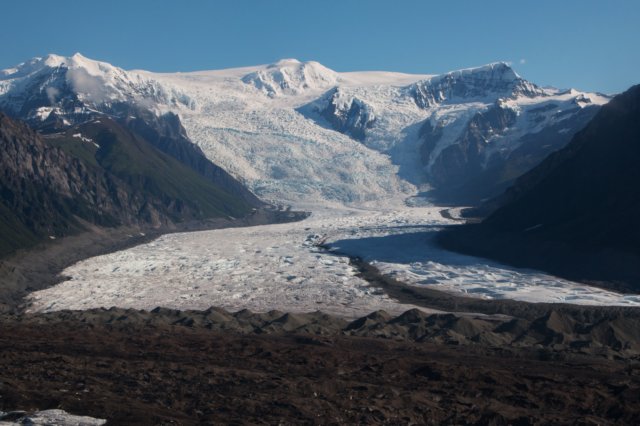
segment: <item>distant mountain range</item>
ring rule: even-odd
[[[263,204],[253,193],[272,201],[299,203],[396,204],[417,193],[442,203],[475,204],[495,196],[517,181],[514,187],[492,204],[503,206],[474,231],[491,240],[489,228],[507,236],[517,231],[541,242],[552,237],[582,247],[611,247],[629,254],[636,234],[621,231],[635,226],[619,217],[617,229],[603,223],[587,237],[584,228],[609,215],[624,200],[636,201],[608,188],[624,186],[601,173],[621,169],[612,155],[634,158],[625,148],[605,149],[602,141],[617,130],[597,123],[621,119],[616,113],[631,95],[626,94],[600,112],[610,97],[601,94],[542,88],[522,78],[505,62],[433,76],[378,72],[338,73],[319,64],[288,59],[269,65],[218,71],[166,74],[124,70],[77,54],[71,57],[48,55],[0,72],[0,89],[2,168],[0,210],[3,238],[0,255],[46,238],[57,238],[94,224],[104,226],[133,225],[157,226],[212,217],[244,215]],[[579,145],[595,144],[589,158],[568,161]],[[526,250],[511,252],[514,263],[528,265]],[[548,181],[535,200],[519,196]],[[605,210],[592,209],[588,198],[610,201]],[[622,232],[632,241],[624,247],[622,236],[615,243],[604,238]],[[577,180],[570,176],[572,170],[591,170]],[[562,201],[573,200],[572,209],[561,210]],[[566,180],[546,176],[561,171]],[[552,227],[564,219],[573,225]],[[562,158],[568,165],[556,169]],[[628,124],[616,121],[619,129]]]
[[[485,207],[494,212],[479,224],[457,227],[441,235],[441,241],[445,247],[499,260],[519,266],[543,269],[575,280],[606,281],[618,289],[640,290],[640,166],[640,84],[616,97],[601,109],[589,124],[575,136],[566,147],[552,154],[539,165],[518,179],[512,187]]]
[[[106,114],[130,130],[142,132],[141,126],[167,133],[161,143],[150,132],[142,135],[156,147],[188,164],[194,162],[183,155],[198,157],[201,164],[205,156],[227,173],[207,166],[209,176],[217,175],[247,200],[252,197],[230,181],[230,175],[261,197],[276,201],[357,203],[401,199],[420,193],[441,202],[468,204],[496,195],[550,153],[564,146],[610,98],[602,94],[542,88],[521,78],[508,64],[500,63],[438,75],[414,75],[386,72],[336,72],[316,63],[286,59],[273,64],[229,70],[166,74],[125,70],[75,54],[72,58],[53,55],[32,60],[0,72],[0,109],[44,133],[58,132]],[[188,153],[167,140],[194,141]],[[159,127],[155,117],[164,117]]]

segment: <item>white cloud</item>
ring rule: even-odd
[[[56,100],[56,98],[60,93],[60,92],[57,88],[53,87],[47,87],[46,89],[46,93],[49,100],[50,104],[55,104]]]
[[[78,95],[83,95],[84,99],[89,99],[97,103],[104,102],[109,99],[110,88],[105,83],[103,78],[89,74],[84,68],[70,68],[67,72],[66,76],[67,80]]]
[[[526,59],[520,59],[519,62],[519,64],[524,65],[526,63]]]

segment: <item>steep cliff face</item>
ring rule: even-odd
[[[363,141],[366,136],[366,130],[372,127],[376,119],[376,117],[372,107],[365,102],[355,97],[344,96],[340,89],[334,89],[325,96],[327,100],[325,108],[320,110],[321,116],[327,120],[335,130],[348,135],[356,140]]]
[[[104,118],[70,128],[65,132],[43,138],[27,126],[0,113],[0,241],[0,255],[31,245],[42,239],[62,237],[85,229],[87,223],[103,226],[132,225],[159,226],[169,223],[227,215],[238,216],[245,214],[250,210],[251,204],[221,189],[195,171],[155,148],[143,138],[124,128],[114,121]]]
[[[432,163],[430,174],[435,186],[456,186],[464,184],[469,175],[481,173],[485,166],[488,137],[501,135],[516,122],[517,114],[513,109],[503,106],[500,102],[496,102],[493,106],[484,111],[476,113],[470,120],[456,143],[442,150]],[[433,145],[432,140],[425,140],[425,145]]]
[[[505,190],[517,178],[537,165],[552,152],[565,146],[576,132],[582,129],[599,110],[599,106],[589,106],[569,108],[562,111],[562,117],[547,118],[543,115],[554,109],[554,104],[540,112],[532,111],[524,112],[499,100],[485,110],[473,115],[454,142],[439,151],[436,147],[441,135],[442,124],[433,125],[427,120],[421,131],[421,156],[427,167],[428,178],[435,188],[431,195],[440,202],[475,204],[494,196]],[[504,146],[504,139],[512,139],[512,146]],[[543,125],[535,126],[536,122]]]

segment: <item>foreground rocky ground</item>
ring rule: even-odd
[[[407,285],[385,276],[374,267],[357,258],[350,259],[359,277],[400,303],[451,313],[429,314],[415,308],[397,316],[380,310],[352,321],[322,313],[297,314],[274,311],[258,314],[246,310],[233,313],[215,307],[204,311],[111,309],[25,314],[21,304],[24,293],[54,284],[62,267],[94,252],[105,252],[152,239],[155,235],[122,230],[121,235],[86,234],[45,249],[22,253],[1,263],[3,282],[0,301],[0,373],[0,412],[14,412],[12,420],[25,424],[27,417],[17,418],[14,411],[58,410],[105,420],[111,424],[637,424],[640,414],[640,309],[628,307],[601,307],[519,302],[511,300],[480,300]],[[286,211],[252,217],[253,222],[296,220]]]
[[[200,312],[184,312],[159,309],[152,312],[115,309],[82,312],[63,312],[36,316],[4,317],[0,329],[0,411],[60,408],[72,413],[107,419],[110,424],[356,424],[361,423],[404,424],[634,424],[640,416],[640,365],[634,320],[607,319],[588,327],[564,314],[550,312],[535,321],[514,320],[506,317],[458,317],[448,314],[428,315],[415,310],[395,318],[379,312],[352,322],[321,314],[292,315],[279,312],[256,314],[246,311],[233,314],[217,309]],[[593,344],[579,343],[588,334]]]

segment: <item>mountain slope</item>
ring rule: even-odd
[[[81,161],[66,155],[62,150],[48,145],[34,132],[24,124],[12,120],[0,113],[0,161],[2,173],[0,181],[0,235],[0,256],[18,248],[31,245],[43,238],[59,236],[79,230],[81,226],[73,215],[81,216],[103,226],[114,224],[117,220],[106,210],[90,218],[82,213],[90,202],[100,203],[105,199],[100,195],[108,192],[108,185],[103,176],[94,174]],[[94,189],[95,196],[84,190],[85,186]]]
[[[636,86],[616,97],[599,112],[583,131],[578,133],[565,148],[551,155],[537,167],[520,178],[499,200],[502,205],[480,224],[462,227],[443,234],[442,241],[446,246],[524,266],[540,268],[575,279],[621,281],[636,290],[640,289],[640,224],[637,219],[640,215],[640,101],[640,86]]]
[[[18,248],[27,247],[43,239],[61,237],[86,229],[87,223],[110,227],[121,225],[159,226],[182,221],[232,215],[240,216],[249,212],[252,206],[246,201],[223,190],[193,170],[158,150],[142,138],[112,120],[105,118],[70,128],[66,132],[42,137],[23,123],[15,121],[0,113],[0,234],[0,255],[4,255]]]
[[[111,107],[110,112],[116,116],[118,122],[131,131],[149,142],[160,151],[174,158],[191,169],[195,171],[217,186],[232,194],[241,198],[248,203],[254,206],[259,206],[264,204],[250,191],[245,186],[207,158],[200,148],[189,139],[179,117],[170,111],[160,116],[135,104],[120,103]]]

